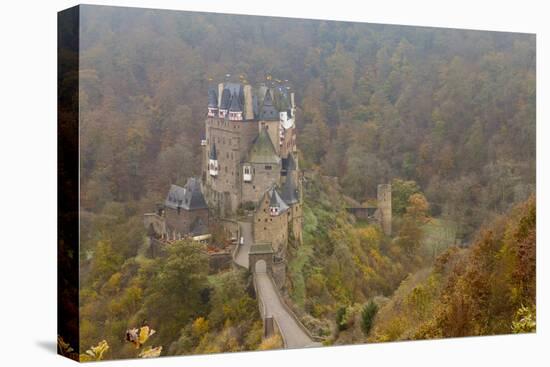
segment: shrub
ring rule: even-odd
[[[336,315],[336,321],[338,328],[339,331],[342,331],[347,329],[347,324],[345,319],[346,311],[346,307],[341,307],[337,310]]]
[[[361,328],[363,332],[366,337],[370,332],[374,323],[374,319],[378,311],[378,305],[371,300],[363,309],[361,315]]]

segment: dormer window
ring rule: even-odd
[[[239,112],[234,112],[230,111],[228,116],[229,120],[235,121],[239,121],[243,120],[242,113],[243,112],[237,111]]]
[[[279,214],[279,207],[272,206],[274,207],[270,207],[270,216],[278,216]]]
[[[209,174],[212,176],[218,176],[219,171],[218,162],[219,161],[215,160],[210,159],[209,162]]]

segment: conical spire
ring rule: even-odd
[[[299,193],[292,176],[288,175],[283,186],[282,191],[282,198],[287,204],[291,205],[296,203],[299,202]]]
[[[271,193],[270,203],[270,207],[279,207],[279,204],[277,200],[276,191],[274,188]]]
[[[273,102],[273,97],[272,97],[270,89],[267,89],[266,93],[260,113],[260,119],[263,120],[277,120],[279,119],[279,115],[277,109],[274,107]]]
[[[214,88],[210,88],[208,92],[208,107],[211,108],[217,108],[218,106],[218,101],[217,94]]]

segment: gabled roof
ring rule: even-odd
[[[218,106],[218,102],[217,93],[215,89],[214,88],[210,88],[208,92],[208,107],[213,108],[217,108]]]
[[[172,184],[165,201],[165,206],[172,209],[178,209],[178,208],[186,210],[203,209],[208,208],[201,190],[199,180],[196,178],[192,177],[187,180],[186,186],[182,187]]]
[[[215,142],[213,142],[211,146],[211,148],[209,154],[209,159],[212,160],[217,160],[217,152]]]
[[[266,93],[261,110],[260,111],[260,120],[266,120],[264,121],[273,120],[279,120],[279,114],[273,103],[273,98],[270,89],[267,89]]]
[[[284,184],[282,188],[282,198],[288,205],[292,205],[298,202],[299,202],[299,193],[297,188],[292,178],[293,177],[289,175],[286,179]]]
[[[277,154],[266,128],[262,128],[259,134],[254,140],[251,148],[249,152],[248,162],[253,163],[280,164],[280,159]]]

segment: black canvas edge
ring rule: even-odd
[[[79,89],[80,5],[58,12],[57,22],[57,100],[58,104],[57,129],[58,138],[57,149],[57,203],[58,207],[57,220],[58,239],[57,244],[57,255],[58,259],[57,272],[57,331],[58,343],[57,350],[58,354],[78,361],[80,340],[79,321],[79,140]]]

